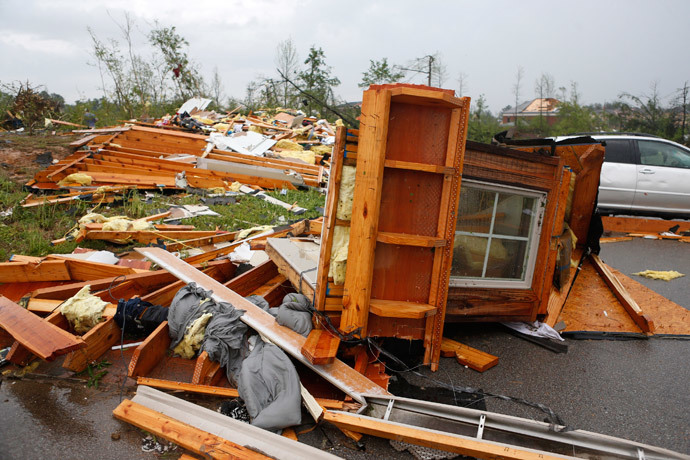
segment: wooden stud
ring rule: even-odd
[[[447,338],[443,338],[441,346],[441,355],[445,357],[456,357],[457,362],[479,372],[483,372],[498,364],[499,358],[488,353],[481,351]]]
[[[88,365],[106,352],[114,345],[120,341],[121,335],[121,330],[117,325],[112,317],[92,327],[92,329],[82,336],[86,346],[67,355],[61,367],[77,372],[80,372],[86,369]]]
[[[340,339],[324,329],[313,329],[310,333],[301,349],[302,355],[306,357],[310,363],[320,365],[332,363],[336,356],[340,342]]]

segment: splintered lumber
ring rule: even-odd
[[[8,262],[0,263],[0,283],[14,283],[25,282],[48,281],[68,281],[72,279],[65,260],[46,260],[38,263],[26,262]]]
[[[362,415],[342,412],[326,411],[324,415],[324,420],[345,429],[374,436],[395,440],[454,453],[461,455],[483,459],[541,460],[558,460],[569,457],[550,455],[540,451],[520,448],[500,443],[428,429],[391,421],[378,419]]]
[[[682,232],[690,231],[690,221],[684,220],[669,220],[631,217],[607,216],[602,216],[602,222],[604,227],[604,231],[609,232],[634,233],[660,233],[670,231],[673,227],[678,226],[674,233],[679,234]]]
[[[604,147],[598,144],[593,144],[578,158],[584,169],[577,174],[576,178],[569,224],[571,229],[577,238],[579,246],[586,243],[593,211],[593,204],[597,196],[600,176],[604,158]]]
[[[212,459],[268,459],[271,458],[245,447],[198,429],[129,400],[125,400],[112,412],[116,418],[179,445],[184,448]]]
[[[74,351],[67,355],[61,367],[77,372],[80,372],[86,369],[88,365],[106,352],[114,345],[120,341],[121,335],[121,330],[112,317],[98,324],[81,337],[86,346],[78,350]]]
[[[220,363],[212,361],[209,356],[207,351],[202,351],[197,358],[192,378],[192,384],[212,384],[216,377],[221,377],[219,372],[221,368]]]
[[[466,366],[479,372],[483,372],[498,364],[499,358],[495,356],[444,337],[441,346],[441,355],[445,357],[455,357],[458,363]]]
[[[310,333],[305,343],[301,349],[301,353],[313,364],[329,364],[335,359],[338,349],[340,343],[340,339],[324,329],[313,329]]]
[[[79,337],[75,336],[28,311],[5,297],[0,296],[0,327],[14,337],[19,343],[41,359],[50,361],[58,356],[85,346],[85,342]]]
[[[312,365],[301,353],[301,349],[307,339],[288,328],[278,325],[273,316],[253,304],[237,293],[202,273],[163,249],[157,248],[135,248],[140,253],[172,273],[180,279],[188,283],[194,282],[202,288],[213,292],[213,298],[218,301],[227,302],[239,309],[245,310],[245,314],[241,316],[241,320],[293,357],[306,365],[327,380],[359,402],[364,402],[363,393],[382,394],[388,394],[388,392],[338,359],[327,365]]]
[[[594,267],[633,320],[640,328],[645,333],[654,334],[654,323],[648,316],[644,314],[641,308],[628,292],[618,279],[611,271],[609,267],[595,254],[591,254],[590,259]]]

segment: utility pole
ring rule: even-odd
[[[687,112],[687,108],[688,86],[688,82],[686,81],[682,90],[683,105],[682,124],[682,129],[681,133],[682,141],[685,142],[686,119]]]
[[[434,57],[430,55],[427,57],[429,58],[428,69],[428,86],[431,86],[432,66],[433,60],[434,62]]]

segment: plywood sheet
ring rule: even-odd
[[[619,333],[643,333],[630,317],[588,260],[585,260],[558,320],[566,323],[565,332],[581,331]],[[639,305],[644,313],[654,321],[656,334],[690,335],[690,311],[660,295],[616,270],[611,270]]]

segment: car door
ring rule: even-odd
[[[672,143],[659,140],[640,140],[636,141],[638,146],[640,162],[637,166],[637,187],[633,204],[633,210],[673,213],[690,213],[690,151]]]
[[[636,154],[632,141],[625,139],[600,139],[605,141],[605,157],[601,173],[598,200],[598,207],[602,209],[618,210],[622,211],[630,210],[634,199],[637,181]]]

